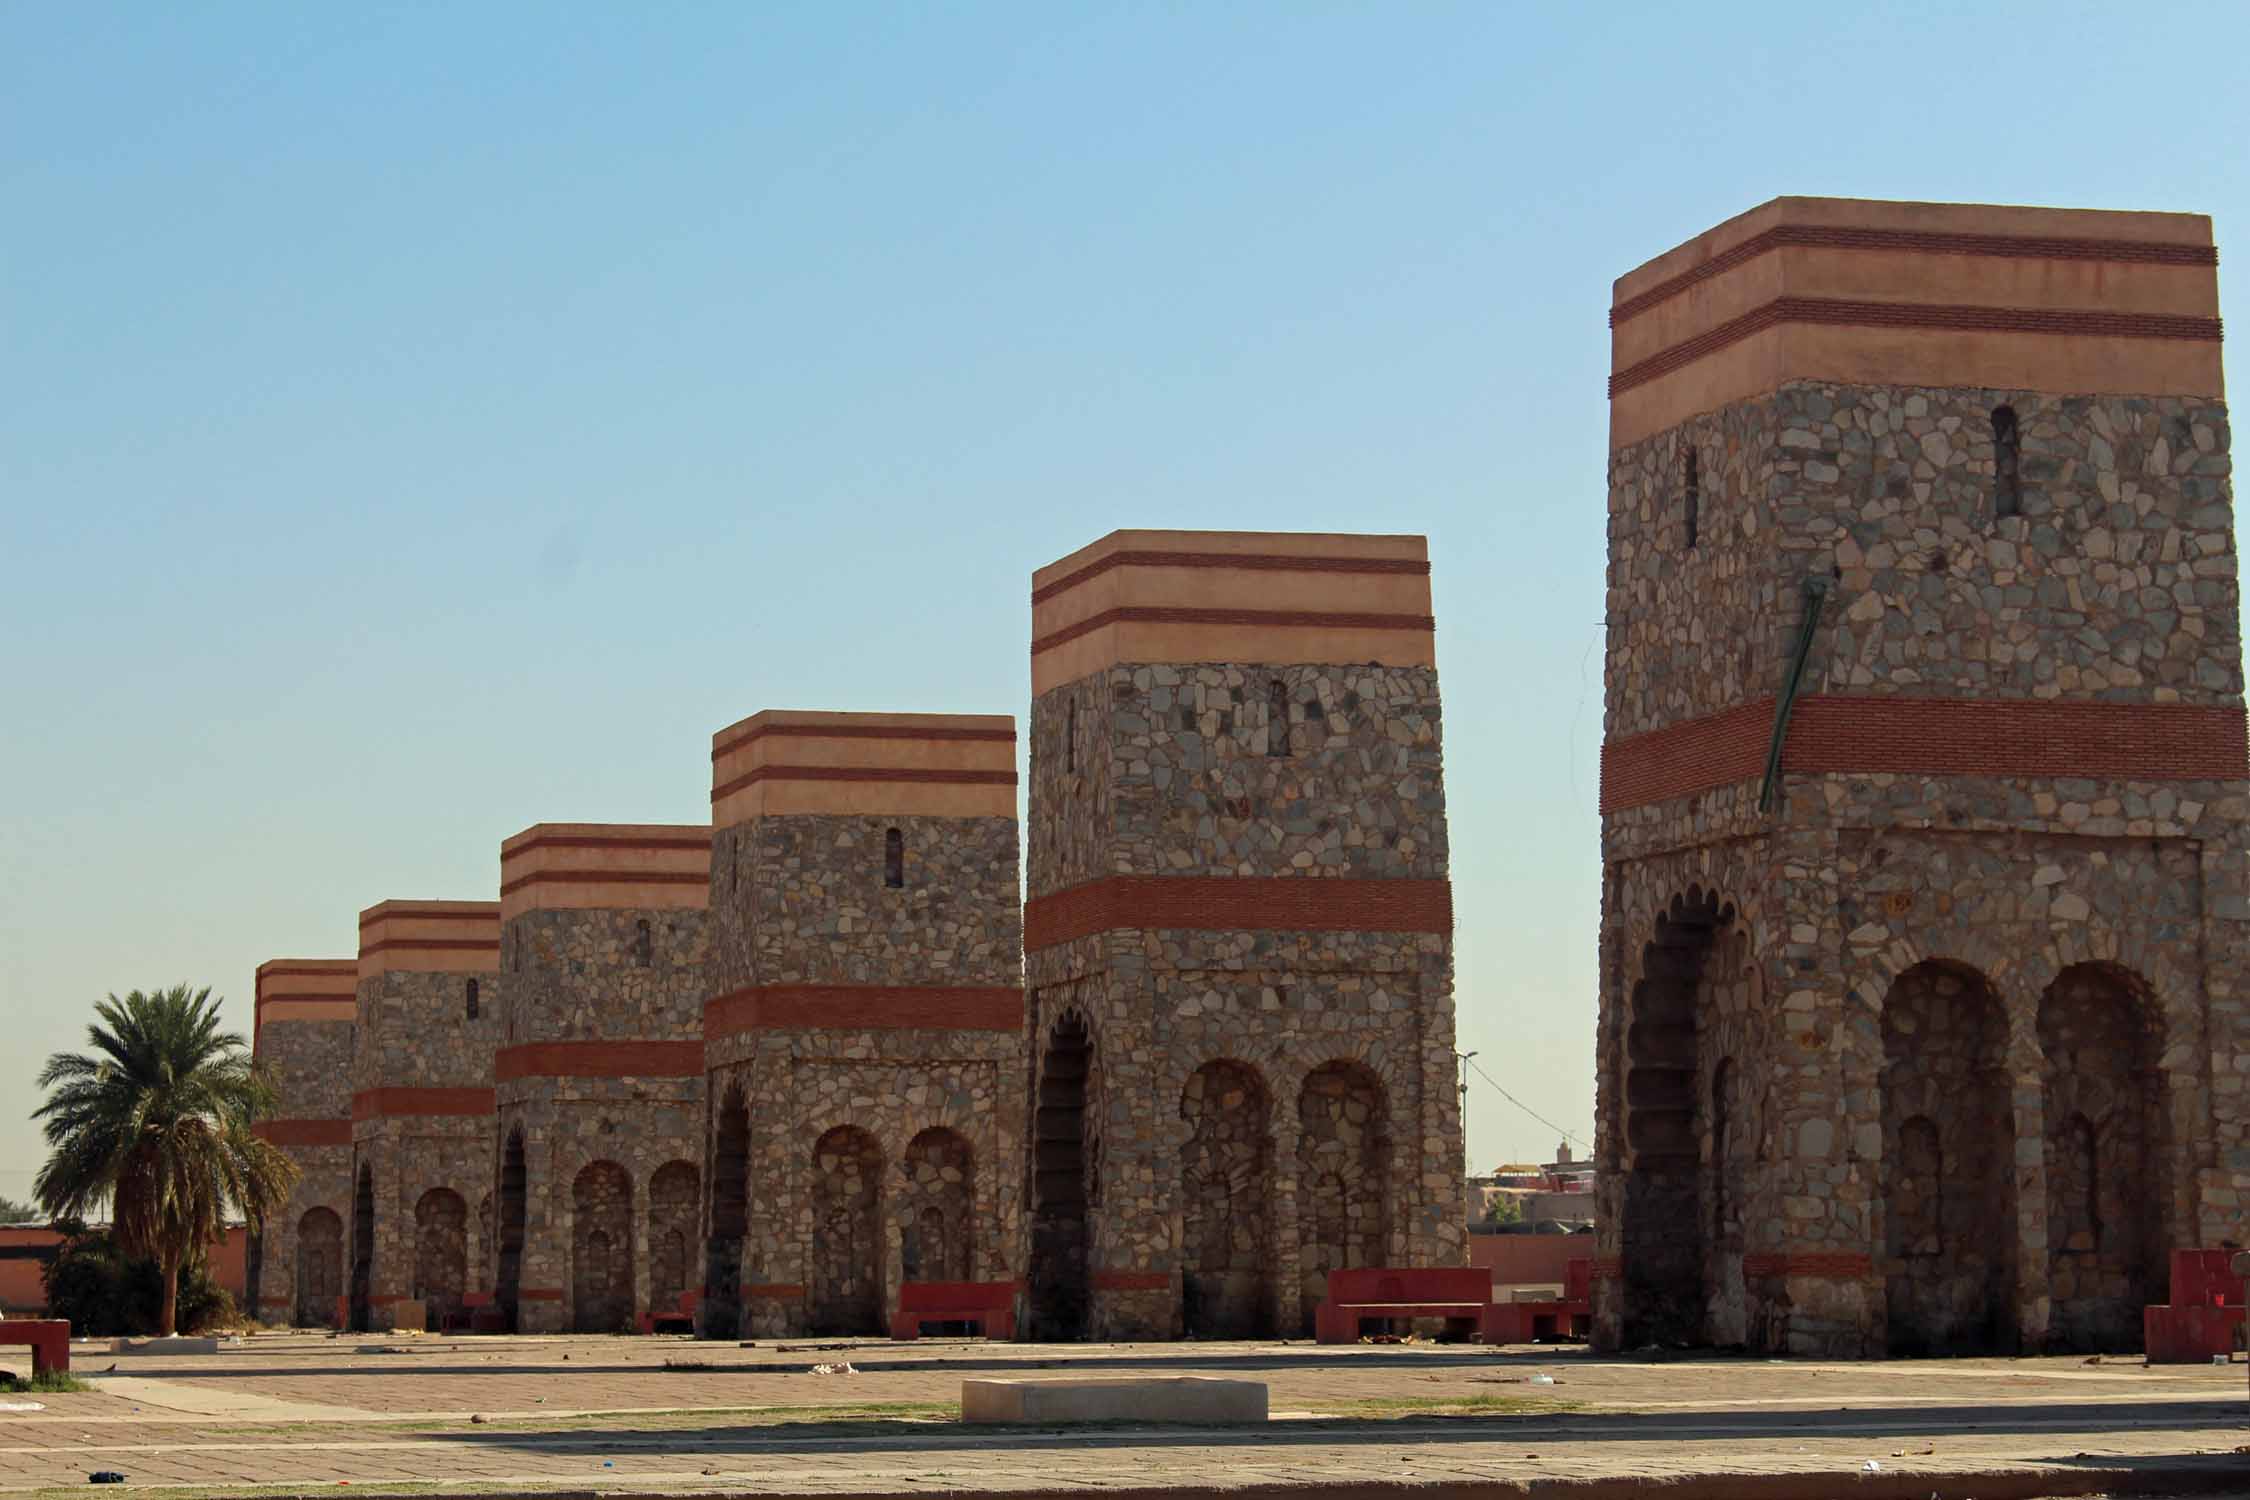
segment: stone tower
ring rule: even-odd
[[[495,1298],[511,1325],[527,1332],[628,1330],[653,1308],[673,1312],[694,1283],[703,1109],[701,1007],[704,996],[709,829],[697,826],[540,824],[503,842],[501,856],[502,1032],[495,1057]]]
[[[350,1204],[352,1133],[350,1082],[353,1044],[355,960],[273,959],[257,967],[253,1054],[280,1096],[275,1117],[256,1123],[253,1133],[284,1151],[302,1173],[286,1204],[269,1218],[249,1254],[249,1294],[261,1321],[304,1326],[330,1326],[347,1289],[345,1227]]]
[[[2229,465],[2210,222],[2195,216],[1783,198],[1728,222],[1618,280],[1613,304],[1598,1129],[1597,1344],[1744,1343],[1766,1351],[1830,1355],[2138,1347],[2140,1306],[2165,1299],[2167,1249],[2243,1238],[2250,1118],[2245,1099],[2245,732]]]
[[[351,1319],[354,1328],[438,1328],[492,1284],[493,1054],[500,1035],[498,903],[392,900],[360,913],[352,1104]]]
[[[1450,882],[1429,566],[1422,537],[1119,531],[1037,572],[1033,584],[1030,834],[1026,950],[1035,1113],[1031,1134],[1031,1328],[1037,1337],[1123,1339],[1304,1333],[1331,1267],[1459,1264],[1464,1260],[1462,1156],[1455,1085]]]
[[[710,1000],[702,1016],[709,1117],[705,1334],[882,1333],[905,1281],[1016,1283],[1022,1275],[1023,997],[1014,719],[1000,716],[764,711],[713,736]]]

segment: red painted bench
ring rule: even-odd
[[[32,1352],[33,1372],[35,1376],[51,1370],[68,1374],[70,1323],[66,1320],[0,1319],[0,1345],[28,1345]]]
[[[1390,1323],[1423,1319],[1443,1319],[1448,1337],[1467,1341],[1484,1335],[1493,1317],[1491,1270],[1483,1267],[1431,1267],[1427,1268],[1356,1268],[1328,1272],[1327,1295],[1315,1311],[1316,1340],[1325,1344],[1352,1343],[1362,1336],[1365,1323],[1380,1321],[1386,1333]]]
[[[474,1331],[477,1311],[493,1302],[491,1294],[482,1292],[469,1292],[463,1294],[458,1305],[445,1314],[439,1331],[445,1333]]]
[[[992,1339],[1013,1340],[1015,1283],[1002,1282],[902,1282],[898,1307],[891,1321],[891,1337],[895,1340],[917,1340],[924,1325],[932,1323],[965,1323],[975,1325],[982,1336]]]
[[[693,1333],[695,1315],[700,1293],[691,1290],[681,1292],[676,1300],[676,1307],[663,1309],[653,1308],[642,1314],[639,1321],[642,1333]]]
[[[1587,1338],[1591,1329],[1591,1258],[1574,1258],[1566,1262],[1563,1296],[1559,1299],[1496,1303],[1484,1329],[1487,1343],[1516,1343]]]

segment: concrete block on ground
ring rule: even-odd
[[[967,1379],[962,1384],[962,1417],[967,1422],[1051,1424],[1116,1421],[1208,1425],[1266,1422],[1268,1415],[1268,1385],[1262,1382],[1195,1376],[1135,1379]]]
[[[124,1355],[205,1355],[218,1353],[219,1341],[216,1337],[175,1336],[136,1340],[117,1338],[112,1343],[110,1353]]]

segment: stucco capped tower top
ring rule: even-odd
[[[398,1326],[396,1308],[418,1303],[426,1326],[439,1327],[465,1309],[469,1295],[491,1287],[493,1082],[491,1061],[499,1035],[499,907],[497,902],[388,900],[360,912],[353,1074],[353,1162],[351,1316],[355,1328]]]
[[[345,1290],[345,1215],[348,1210],[352,1129],[350,1079],[356,964],[348,959],[270,959],[256,969],[253,1054],[280,1096],[274,1116],[255,1125],[252,1132],[286,1152],[302,1174],[288,1201],[269,1218],[250,1253],[249,1290],[260,1317],[269,1322],[328,1325]]]
[[[2242,1090],[2245,739],[2230,477],[2210,221],[2189,215],[1779,198],[1621,277],[1613,295],[1598,1177],[1597,1343],[1722,1342],[1811,1355],[2137,1347],[2142,1303],[2164,1301],[2166,1249],[2242,1237],[2250,1121]]]
[[[507,1319],[523,1331],[624,1330],[652,1311],[673,1312],[693,1285],[703,1072],[699,1013],[704,996],[709,829],[695,825],[539,824],[504,841],[501,851],[502,1034],[494,1062],[497,1114],[495,1297]]]
[[[1120,1338],[1303,1332],[1331,1267],[1460,1263],[1465,1249],[1453,1056],[1451,907],[1429,564],[1422,537],[1121,531],[1035,573],[1032,594],[1032,775],[1026,951],[1034,1072],[1031,1320],[1040,1336]]]
[[[1022,1273],[1023,1011],[1014,720],[1009,716],[763,711],[714,735],[711,998],[704,1011],[710,1166],[703,1330],[710,1335],[885,1331],[906,1281],[997,1283],[1004,1301]]]

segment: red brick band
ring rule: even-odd
[[[1034,640],[1031,649],[1034,656],[1111,624],[1126,622],[1223,625],[1245,627],[1292,627],[1393,630],[1427,633],[1434,630],[1433,616],[1396,613],[1342,613],[1303,611],[1209,609],[1143,606],[1130,606],[1108,609]]]
[[[2217,247],[2146,241],[1974,234],[1840,226],[1778,225],[1615,306],[1609,316],[1613,328],[1674,297],[1694,285],[1781,247],[1852,249],[2024,259],[2214,266],[2218,263]]]
[[[2221,341],[2221,320],[2193,315],[1876,302],[1844,299],[1782,296],[1611,374],[1608,393],[1613,397],[1683,367],[1764,330],[1787,323],[1878,328],[2046,334],[2062,336]]]
[[[711,754],[714,761],[759,739],[771,737],[1013,743],[1017,737],[1014,729],[958,727],[919,728],[893,725],[814,724],[769,724],[752,729],[730,740],[715,743]]]
[[[254,1123],[250,1129],[253,1136],[278,1147],[350,1146],[352,1142],[352,1121],[343,1119],[274,1119]]]
[[[1333,931],[1451,933],[1453,920],[1450,884],[1444,880],[1169,876],[1111,876],[1031,899],[1025,907],[1025,948],[1041,949],[1111,930],[1183,929],[1217,931]]]
[[[1143,566],[1299,572],[1428,576],[1431,565],[1425,560],[1329,556],[1296,556],[1285,554],[1231,554],[1151,550],[1129,550],[1112,553],[1079,570],[1033,591],[1030,602],[1040,604],[1120,566]]]
[[[655,884],[689,884],[707,887],[709,878],[707,871],[586,869],[534,871],[502,884],[500,889],[503,896],[533,885],[554,883]]]
[[[497,1083],[529,1078],[701,1077],[704,1071],[703,1046],[700,1041],[656,1040],[585,1040],[519,1044],[498,1049],[494,1055],[494,1075]]]
[[[714,803],[742,788],[766,780],[1016,786],[1017,778],[1015,771],[916,768],[834,767],[774,765],[759,766],[714,788],[710,796]]]
[[[1822,694],[1799,700],[1792,715],[1781,761],[1784,771],[1815,774],[1909,774],[2046,778],[2079,777],[2153,781],[2240,780],[2250,776],[2250,723],[2240,707],[2047,700],[1990,700]],[[1762,699],[1711,715],[1604,744],[1599,808],[1604,814],[1761,778],[1772,724],[1774,700]]]
[[[356,1003],[356,994],[352,991],[322,993],[280,993],[261,996],[256,1003],[256,1009],[261,1010],[269,1005],[290,1002],[335,1003]]]
[[[405,903],[389,902],[383,904],[384,909],[371,908],[359,916],[358,925],[363,928],[390,920],[413,920],[419,922],[453,922],[475,925],[487,925],[498,918],[497,902],[472,903],[483,910],[465,911],[442,906],[418,906]]]
[[[535,849],[554,848],[644,851],[687,849],[705,850],[711,846],[710,834],[685,831],[675,835],[636,836],[629,838],[607,838],[587,835],[543,834],[521,843],[508,844],[503,850],[503,858],[511,858]]]
[[[465,938],[412,938],[388,939],[363,946],[360,950],[362,957],[390,950],[433,950],[454,949],[497,952],[501,946],[498,938]]]
[[[1170,1290],[1171,1280],[1169,1273],[1127,1271],[1094,1270],[1089,1279],[1094,1290],[1129,1291]]]
[[[467,1117],[492,1115],[496,1108],[494,1091],[489,1088],[459,1087],[384,1087],[355,1093],[352,1102],[353,1121],[406,1117]]]
[[[1794,1276],[1846,1280],[1870,1277],[1874,1274],[1871,1256],[1863,1252],[1805,1252],[1789,1253],[1744,1254],[1741,1267],[1745,1276]]]
[[[892,1030],[896,1029],[1021,1031],[1025,1015],[1025,992],[1015,987],[816,985],[747,986],[707,1001],[703,1019],[705,1040],[763,1030]]]
[[[765,1298],[779,1300],[802,1300],[806,1294],[806,1287],[801,1284],[772,1283],[744,1284],[741,1289],[742,1298]]]

